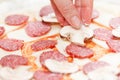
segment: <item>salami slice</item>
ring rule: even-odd
[[[49,14],[54,12],[54,11],[51,5],[46,5],[48,6],[43,6],[45,7],[41,8],[40,13],[41,18],[43,16],[47,16]]]
[[[77,58],[87,58],[92,57],[94,52],[90,49],[85,47],[76,45],[75,44],[71,44],[66,47],[66,52],[71,56]]]
[[[8,26],[9,25],[15,26],[23,24],[27,22],[29,17],[24,15],[16,14],[14,15],[10,15],[5,18],[5,22]]]
[[[105,66],[108,66],[109,64],[105,62],[101,61],[96,61],[98,62],[90,62],[84,65],[82,70],[83,70],[84,73],[87,74],[92,71]]]
[[[49,48],[54,48],[57,43],[55,40],[43,40],[35,42],[33,45],[31,45],[32,50],[37,51],[38,51]]]
[[[111,51],[116,52],[120,52],[120,40],[111,40],[113,39],[109,40],[108,39],[107,43]]]
[[[5,31],[4,27],[0,27],[0,36],[2,36],[3,35]]]
[[[42,71],[36,71],[33,76],[34,79],[37,80],[62,80],[63,78],[63,74],[55,73],[48,72]]]
[[[40,59],[39,59],[41,64],[45,66],[45,60],[50,59],[54,59],[58,61],[63,61],[67,60],[67,58],[59,52],[57,51],[46,51],[48,52],[44,52],[40,55]]]
[[[99,12],[97,10],[93,10],[92,17],[92,19],[98,18],[99,16]]]
[[[112,18],[109,23],[110,27],[114,28],[112,29],[119,27],[120,27],[120,17],[115,17],[117,18]]]
[[[17,68],[15,67],[22,65],[27,65],[28,63],[28,59],[22,56],[16,55],[15,55],[11,54],[13,55],[8,55],[1,58],[0,63],[3,67],[5,66],[13,68]]]
[[[23,46],[24,45],[22,40],[12,39],[1,39],[0,42],[0,48],[1,48],[7,51],[15,51],[21,49]]]
[[[50,31],[51,30],[51,26],[45,23],[38,21],[34,22],[30,22],[25,26],[25,30],[28,36],[29,35],[31,37],[38,37],[44,35]]]
[[[112,38],[113,37],[112,32],[113,31],[106,29],[102,28],[98,28],[94,30],[94,34],[95,38],[99,39],[100,40],[106,41]]]

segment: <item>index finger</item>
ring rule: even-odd
[[[89,25],[91,22],[92,13],[93,7],[93,0],[81,0],[81,15],[82,21],[85,25]]]

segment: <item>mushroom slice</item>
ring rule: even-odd
[[[85,39],[90,39],[93,35],[93,30],[88,27],[82,26],[81,29],[77,30],[75,29],[70,26],[64,26],[60,31],[60,35],[64,38],[65,38],[69,41],[81,46],[84,46],[86,44],[84,43]]]
[[[114,36],[120,38],[120,26],[112,30],[113,37]]]
[[[51,13],[46,16],[43,16],[42,19],[45,23],[46,22],[58,23],[58,21],[54,13]]]
[[[79,70],[79,66],[77,64],[68,62],[66,61],[59,61],[51,59],[47,59],[45,62],[46,67],[52,72],[63,73],[73,73]],[[63,65],[64,65],[64,66],[63,67]]]

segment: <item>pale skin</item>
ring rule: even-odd
[[[53,8],[58,20],[62,26],[63,25],[70,24],[73,28],[78,29],[80,29],[81,25],[89,25],[91,21],[92,12],[93,6],[93,0],[74,0],[74,4],[73,1],[73,0],[50,0]]]

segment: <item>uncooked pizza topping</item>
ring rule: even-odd
[[[40,11],[40,16],[42,17],[43,16],[47,16],[49,14],[54,12],[54,11],[51,5],[47,5],[43,7]]]
[[[14,55],[9,55],[2,57],[0,61],[0,63],[3,67],[7,66],[8,67],[15,68],[21,65],[27,65],[28,63],[28,62],[27,58],[23,57],[24,56]]]
[[[35,72],[33,77],[34,77],[35,80],[62,80],[63,78],[63,74],[55,73],[45,71],[41,71],[39,70]]]
[[[87,74],[92,71],[96,69],[102,67],[110,65],[109,64],[105,62],[101,61],[98,61],[94,62],[90,62],[84,65],[83,67],[83,71],[86,75]]]
[[[9,25],[16,26],[23,24],[27,22],[29,17],[25,15],[15,14],[14,15],[10,15],[6,17],[5,22],[5,23]]]
[[[23,46],[24,45],[23,40],[11,39],[1,39],[0,42],[0,48],[1,48],[7,51],[15,51],[21,49]]]
[[[46,34],[51,30],[51,26],[45,23],[38,21],[34,21],[36,22],[30,22],[25,26],[25,30],[28,36],[29,35],[31,37],[38,37]]]
[[[4,34],[5,31],[4,27],[0,27],[0,36]]]
[[[53,59],[59,61],[64,61],[68,59],[58,51],[46,51],[48,52],[43,52],[40,56],[40,63],[45,66],[45,60],[49,59]]]
[[[109,23],[110,27],[114,28],[112,29],[119,27],[120,25],[120,17],[114,17],[116,18],[112,18]]]
[[[66,47],[66,51],[71,57],[76,58],[87,58],[92,57],[94,53],[93,50],[90,49],[85,47],[76,45],[75,44],[71,44]]]
[[[37,51],[38,51],[49,48],[54,48],[57,43],[55,40],[42,40],[38,41],[31,45],[32,50]]]
[[[98,28],[94,30],[94,32],[95,38],[101,40],[106,41],[112,38],[113,37],[112,32],[113,31],[103,28]]]

